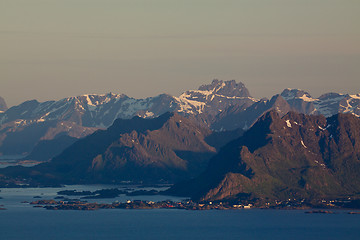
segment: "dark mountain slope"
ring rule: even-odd
[[[76,138],[66,135],[62,135],[50,140],[43,140],[39,141],[30,154],[25,157],[24,160],[49,161],[47,160],[49,160],[58,155],[65,149],[70,146],[78,140],[80,140]]]
[[[240,104],[234,105],[221,113],[217,116],[215,121],[211,126],[212,129],[235,129],[239,128],[246,129],[250,128],[255,121],[266,112],[272,109],[274,109],[283,115],[292,110],[291,106],[287,102],[284,98],[279,95],[274,95],[271,100],[263,99],[250,105],[246,104]]]
[[[204,140],[212,135],[212,131],[197,124],[175,113],[167,113],[157,118],[145,119],[138,117],[127,120],[117,119],[113,125],[106,130],[99,130],[87,137],[80,139],[51,161],[28,169],[20,168],[10,168],[3,171],[7,176],[31,178],[33,181],[43,183],[47,182],[68,183],[109,183],[125,181],[152,182],[172,182],[190,178],[197,175],[206,168],[209,159],[217,151]],[[228,139],[233,138],[235,133],[228,134],[224,133]]]
[[[30,154],[35,146],[41,141],[46,140],[50,140],[55,138],[59,136],[66,135],[70,137],[79,138],[84,137],[94,132],[97,128],[92,128],[80,126],[73,122],[65,121],[45,121],[26,123],[20,120],[3,124],[0,128],[0,154],[7,155],[23,155]]]
[[[360,119],[350,114],[339,114],[327,119],[322,116],[309,116],[291,112],[281,118],[276,111],[270,111],[264,115],[241,137],[224,146],[217,155],[212,158],[206,171],[192,181],[176,185],[170,192],[177,194],[190,196],[195,199],[212,200],[231,198],[235,199],[245,195],[265,199],[277,199],[300,198],[317,199],[329,197],[338,197],[356,194],[360,192]]]

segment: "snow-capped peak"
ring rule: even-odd
[[[214,79],[211,84],[205,85],[200,86],[198,90],[191,90],[187,91],[182,94],[177,98],[174,98],[179,102],[179,107],[178,111],[187,113],[192,114],[196,113],[199,114],[203,113],[206,107],[208,112],[216,114],[224,110],[229,106],[236,102],[246,101],[254,102],[259,101],[251,97],[248,91],[245,87],[243,83],[238,83],[234,80],[228,81]]]
[[[285,100],[302,99],[303,101],[310,102],[318,100],[313,98],[312,98],[310,94],[307,92],[303,90],[299,89],[295,89],[287,88],[286,90],[285,88],[281,94],[281,95]]]

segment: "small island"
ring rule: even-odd
[[[125,194],[126,196],[130,196],[151,195],[156,195],[160,194],[160,192],[156,190],[135,190],[129,189],[121,190],[117,188],[113,188],[109,189],[104,189],[93,191],[94,192],[88,191],[87,191],[65,190],[57,192],[58,195],[67,196],[81,196],[81,199],[94,199],[113,198],[120,196],[118,195]]]

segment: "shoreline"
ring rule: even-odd
[[[202,201],[192,200],[185,196],[176,200],[170,197],[174,195],[168,195],[164,189],[170,186],[169,184],[149,184],[145,185],[141,184],[133,185],[134,183],[129,183],[120,185],[108,185],[101,188],[91,190],[84,188],[76,188],[75,185],[63,185],[57,191],[57,197],[33,195],[33,198],[53,198],[49,200],[42,199],[25,201],[21,203],[29,203],[37,207],[52,210],[91,210],[116,208],[129,209],[157,209],[161,208],[166,209],[203,210],[223,210],[246,209],[267,209],[290,210],[309,210],[309,213],[324,213],[324,210],[353,210],[353,214],[360,214],[357,212],[360,208],[360,200],[349,196],[335,199],[289,199],[285,200],[273,199],[261,199],[257,198],[247,199],[227,199],[212,201]],[[158,200],[148,201],[143,199],[149,196],[169,196],[168,200],[156,201]],[[92,202],[96,199],[114,199],[122,195],[122,200],[119,199],[111,203],[111,200],[104,203]],[[123,196],[128,196],[131,200],[125,200]],[[77,189],[68,189],[73,186]],[[67,187],[67,189],[61,190],[62,187]],[[142,200],[133,200],[137,197]],[[44,189],[49,187],[40,187]],[[93,199],[89,202],[86,200]],[[115,187],[113,188],[105,188],[107,187]]]
[[[348,214],[360,214],[360,210],[356,209],[353,209],[337,207],[336,208],[303,206],[299,207],[286,207],[266,206],[268,207],[260,206],[255,206],[251,204],[245,205],[235,205],[220,203],[213,203],[209,204],[194,202],[190,200],[181,202],[166,200],[168,201],[158,201],[158,202],[138,200],[129,200],[126,202],[120,202],[116,201],[112,203],[90,203],[86,201],[78,200],[63,200],[57,201],[52,199],[50,200],[40,200],[29,202],[22,202],[32,205],[36,208],[44,208],[48,210],[74,210],[89,211],[104,209],[139,209],[137,210],[146,209],[174,209],[199,211],[208,210],[248,210],[252,209],[271,210],[308,210],[304,213],[311,214],[335,214],[337,210],[345,211],[349,211]]]

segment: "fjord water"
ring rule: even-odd
[[[334,214],[306,214],[301,210],[261,210],[257,209],[243,210],[223,210],[195,211],[168,209],[138,210],[108,209],[93,211],[77,211],[65,210],[53,211],[40,208],[34,208],[28,204],[21,203],[22,200],[32,200],[34,193],[43,196],[43,200],[48,198],[59,190],[58,188],[48,188],[44,189],[1,189],[0,194],[3,198],[0,202],[8,210],[0,211],[0,239],[122,239],[360,239],[360,215],[351,215],[346,213],[349,211],[338,211]],[[142,199],[163,200],[169,198],[168,196],[137,196],[136,199]],[[97,202],[110,202],[114,199],[96,199]],[[99,189],[99,185],[94,187],[84,186],[88,189]],[[122,196],[120,200],[131,197]],[[70,186],[66,189],[76,189]]]

